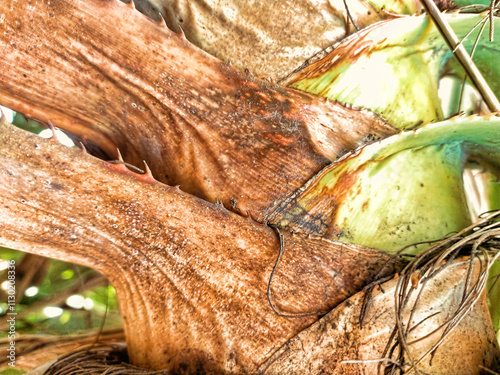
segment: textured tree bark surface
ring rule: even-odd
[[[333,159],[369,141],[395,133],[394,129],[368,112],[348,108],[305,93],[257,80],[204,53],[160,23],[154,22],[128,5],[115,0],[69,1],[30,1],[14,2],[3,0],[0,4],[0,47],[2,54],[0,65],[0,103],[20,112],[44,121],[51,120],[53,124],[94,142],[114,158],[118,147],[127,161],[139,166],[146,159],[156,179],[171,185],[181,185],[183,190],[212,202],[219,200],[227,207],[262,222],[269,212]]]
[[[211,371],[251,372],[292,336],[316,320],[316,316],[294,319],[283,318],[272,311],[266,295],[269,277],[280,247],[276,233],[270,228],[227,211],[224,206],[264,223],[266,214],[334,158],[370,140],[395,133],[394,129],[370,114],[252,78],[202,52],[160,23],[154,22],[127,5],[117,1],[0,1],[0,47],[3,57],[0,63],[0,103],[65,129],[93,142],[113,157],[118,146],[126,161],[137,164],[146,159],[157,180],[180,186],[183,190],[206,200],[200,200],[175,188],[157,183],[151,175],[137,176],[122,165],[109,164],[4,126],[0,154],[2,169],[1,245],[91,266],[105,273],[118,291],[132,363],[152,368],[169,368],[181,372]],[[376,251],[299,237],[285,232],[285,251],[271,288],[277,308],[293,314],[322,312],[333,307],[370,281],[387,258]]]
[[[168,368],[184,374],[199,371],[248,373],[255,371],[260,364],[289,339],[318,319],[318,316],[291,319],[279,316],[272,310],[266,295],[269,278],[280,248],[280,241],[273,229],[228,211],[220,205],[210,203],[153,180],[151,176],[134,174],[121,165],[107,163],[82,152],[22,131],[4,122],[0,129],[0,245],[91,266],[105,274],[116,288],[122,312],[130,356],[133,363],[150,368]],[[289,314],[300,314],[327,311],[354,293],[374,277],[389,257],[376,250],[305,238],[284,232],[284,252],[272,284],[272,299],[278,309]]]
[[[286,343],[330,310],[370,282],[389,258],[376,250],[282,232],[282,241],[275,230],[265,225],[268,215],[330,161],[374,139],[393,134],[397,131],[372,114],[253,78],[193,47],[181,34],[174,34],[163,23],[152,21],[128,5],[114,0],[0,1],[0,103],[29,116],[45,120],[97,144],[113,158],[118,147],[127,162],[138,165],[145,159],[152,170],[143,175],[131,172],[124,165],[105,162],[82,152],[26,133],[2,122],[0,133],[0,245],[83,264],[103,272],[115,286],[119,298],[131,361],[143,367],[172,370],[176,373],[252,373],[287,348]],[[267,293],[270,276],[282,245],[284,251],[270,288],[274,305],[285,314],[312,316],[293,318],[281,316],[272,309]]]

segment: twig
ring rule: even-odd
[[[494,40],[494,18],[495,8],[498,4],[498,0],[491,0],[490,8],[489,11],[490,29],[489,38],[490,42],[493,42]]]
[[[481,365],[477,366],[482,370],[483,370],[491,374],[496,375],[500,375],[499,373],[491,370]]]
[[[466,50],[463,46],[451,27],[449,25],[443,18],[439,10],[432,0],[421,0],[428,13],[451,48],[459,61],[462,65],[484,99],[491,112],[500,112],[500,103],[474,63]]]
[[[390,358],[379,358],[381,359],[362,360],[344,360],[339,363],[346,364],[364,364],[369,363],[388,362],[394,364],[398,366],[399,366],[399,363]]]

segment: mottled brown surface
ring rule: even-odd
[[[114,0],[68,1],[26,1],[14,2],[3,0],[0,6],[0,45],[0,103],[20,112],[53,123],[97,144],[110,155],[116,156],[116,146],[120,149],[126,161],[139,166],[146,160],[156,178],[171,185],[181,185],[183,190],[212,202],[219,200],[227,207],[261,221],[265,214],[301,186],[320,169],[347,151],[374,139],[394,133],[394,129],[367,112],[348,108],[324,99],[254,79],[223,63],[192,46],[187,40],[148,18],[126,4]]]
[[[134,364],[155,368],[169,368],[181,373],[202,371],[250,373],[289,339],[315,321],[317,317],[291,319],[278,316],[271,309],[266,294],[269,277],[280,248],[278,237],[274,230],[164,184],[145,182],[143,177],[117,171],[108,164],[84,153],[3,124],[0,131],[0,245],[87,265],[104,273],[116,288],[122,312],[130,356]],[[328,310],[358,290],[373,277],[387,257],[379,252],[365,248],[304,238],[284,233],[284,253],[272,284],[273,301],[281,310],[291,313],[302,313]]]
[[[350,300],[309,331],[303,331],[319,319],[315,316],[294,319],[278,316],[271,308],[266,294],[270,275],[281,247],[275,230],[257,223],[333,159],[375,138],[393,134],[394,130],[369,113],[355,110],[299,92],[254,79],[196,49],[183,38],[117,0],[0,1],[0,102],[20,112],[45,120],[92,141],[113,157],[118,146],[127,161],[139,166],[146,159],[158,181],[181,186],[183,191],[108,163],[2,124],[0,137],[0,245],[87,265],[102,271],[114,284],[120,301],[131,361],[144,367],[169,369],[176,373],[252,373],[260,369],[286,374],[288,363],[295,363],[294,371],[335,368],[337,359],[326,355],[337,347],[349,355],[361,353],[363,332],[355,332],[357,313]],[[284,253],[271,286],[273,302],[283,313],[300,314],[332,309],[372,279],[387,257],[371,249],[284,233]],[[389,300],[383,300],[380,317],[393,310]],[[336,333],[340,319],[351,325]],[[302,337],[311,350],[300,348]],[[479,351],[469,354],[477,363]]]

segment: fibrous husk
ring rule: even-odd
[[[21,370],[31,370],[43,366],[47,367],[47,363],[55,361],[59,358],[66,356],[69,353],[73,353],[80,350],[88,350],[96,346],[101,346],[105,345],[112,346],[117,346],[117,343],[124,343],[125,339],[122,327],[97,332],[93,331],[89,332],[65,335],[65,336],[44,334],[39,335],[29,334],[16,336],[16,361],[15,368]],[[1,351],[2,359],[7,359],[8,351],[5,342],[10,342],[3,338],[1,343],[3,348],[7,349]],[[3,361],[2,365],[6,364]]]
[[[78,350],[52,361],[46,363],[28,372],[26,375],[90,375],[125,375],[158,375],[162,374],[167,375],[169,371],[151,371],[128,364],[128,357],[124,345],[117,345],[107,346],[100,345],[82,350]]]
[[[376,374],[379,368],[398,362],[396,349],[394,355],[384,353],[396,325],[394,303],[398,280],[396,279],[381,285],[373,294],[362,325],[360,325],[360,316],[365,296],[365,291],[352,297],[307,329],[300,333],[286,344],[261,366],[258,373],[263,374]],[[484,293],[474,307],[432,355],[428,355],[418,366],[422,373],[464,375],[481,374],[481,366],[498,369],[498,360],[500,353],[489,315],[485,294]],[[412,326],[418,326],[407,336],[410,343],[434,330],[438,330],[422,341],[409,345],[410,352],[416,361],[439,340],[444,330],[438,328],[450,318],[460,302],[468,269],[468,263],[463,262],[449,267],[426,285],[426,289],[421,296],[416,311],[407,308],[402,318],[406,320],[412,314]],[[410,366],[407,360],[400,373],[416,373],[409,370]],[[415,300],[415,295],[420,291],[419,287],[409,302],[410,306]]]

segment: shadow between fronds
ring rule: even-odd
[[[40,372],[33,372],[32,375],[61,375],[65,374],[78,375],[97,374],[116,375],[122,375],[126,374],[135,375],[152,375],[169,374],[168,370],[154,371],[150,371],[128,364],[128,357],[125,348],[117,345],[111,346],[102,346],[85,350],[81,350],[67,355],[49,363],[47,368],[40,368]]]

